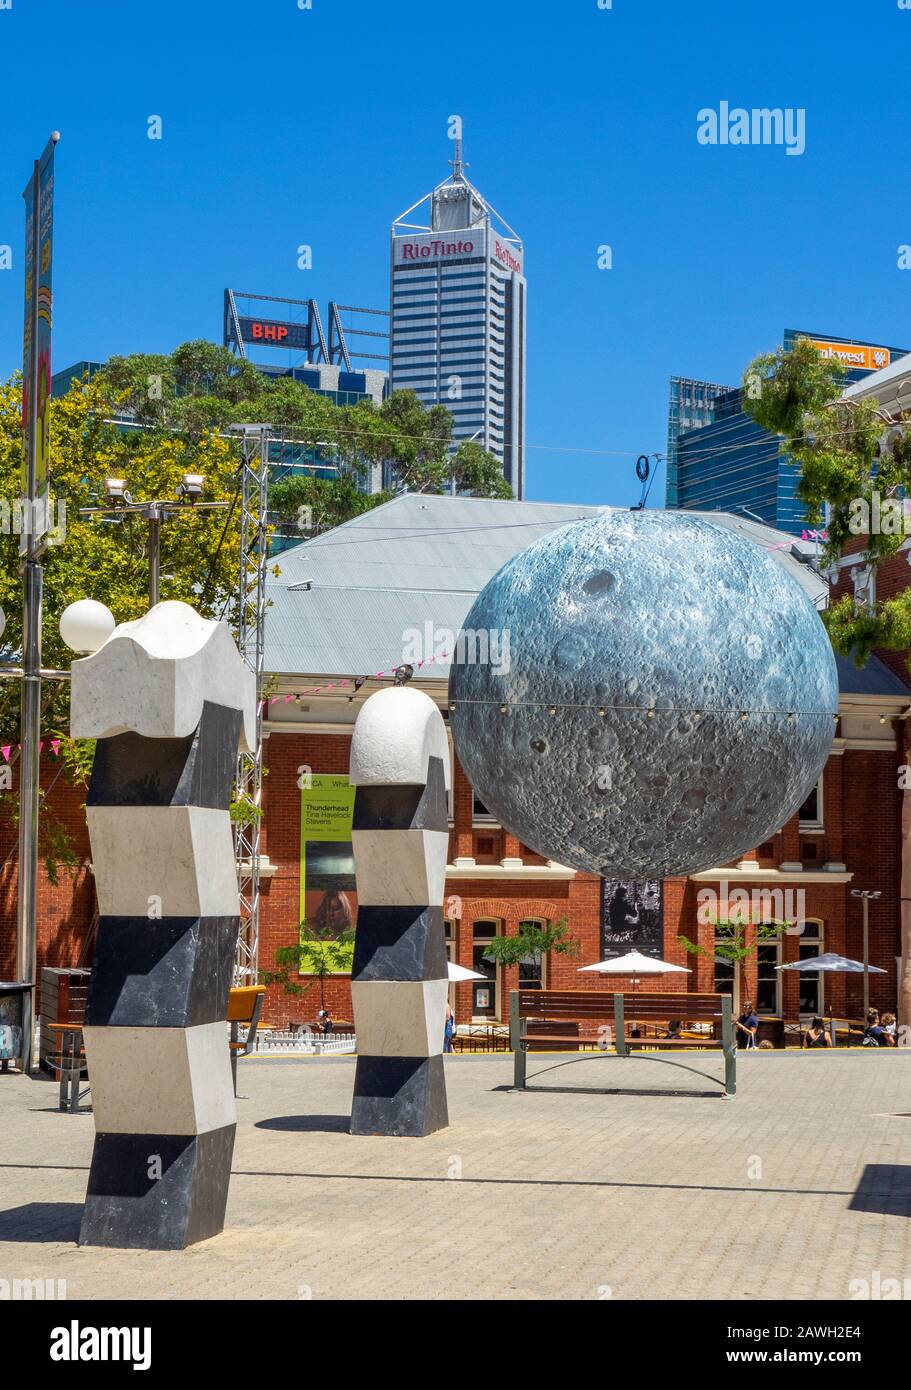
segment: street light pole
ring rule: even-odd
[[[97,516],[114,521],[121,521],[126,514],[139,515],[148,525],[148,591],[149,609],[154,608],[160,602],[160,560],[162,523],[177,515],[195,511],[228,508],[231,504],[226,501],[212,502],[197,501],[205,481],[204,475],[187,473],[178,488],[176,499],[156,499],[138,502],[133,499],[122,479],[108,478],[105,484],[109,506],[80,507],[80,516]]]
[[[148,508],[146,514],[148,526],[149,574],[149,609],[153,608],[158,604],[160,597],[160,550],[161,528],[161,511],[157,503],[153,503]]]
[[[879,899],[882,891],[851,889],[851,896],[862,900],[863,908],[863,1008],[865,1022],[870,1005],[869,1000],[869,903],[871,899]]]

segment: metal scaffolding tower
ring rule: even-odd
[[[242,453],[240,485],[241,517],[238,630],[238,645],[243,658],[255,675],[257,696],[254,750],[238,755],[235,797],[242,811],[234,825],[235,851],[238,867],[240,914],[240,927],[235,964],[235,983],[256,984],[258,976],[260,884],[259,877],[262,777],[262,705],[267,566],[268,562],[267,521],[270,426],[257,424],[234,427],[240,436]]]

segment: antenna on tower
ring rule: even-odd
[[[463,179],[465,164],[463,163],[462,150],[462,140],[461,135],[455,136],[454,158],[449,161],[452,169],[452,179]]]

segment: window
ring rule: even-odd
[[[716,993],[734,995],[735,971],[734,962],[727,959],[722,955],[716,954],[714,958],[714,989]],[[715,936],[716,943],[733,940],[734,935],[733,928],[720,927],[716,929]]]
[[[821,775],[819,780],[800,808],[799,813],[799,829],[803,831],[822,830],[824,825],[823,816],[823,779]]]
[[[499,968],[495,959],[487,954],[488,943],[500,934],[501,924],[495,920],[480,920],[475,923],[472,930],[473,938],[473,959],[472,968],[485,978],[473,982],[473,1016],[479,1018],[498,1019]]]
[[[824,977],[819,971],[798,972],[799,979],[799,1012],[801,1016],[821,1015],[824,1008]],[[803,961],[812,960],[824,952],[824,925],[817,919],[810,919],[800,924],[799,960]]]
[[[519,988],[528,989],[545,989],[546,960],[540,952],[534,952],[520,959],[518,968],[519,978]],[[520,932],[525,928],[542,928],[545,924],[538,920],[520,922],[519,927]]]
[[[766,942],[759,945],[757,951],[757,977],[756,1010],[758,1014],[780,1015],[780,973],[777,968],[780,963],[780,942]]]
[[[480,822],[495,823],[495,817],[488,810],[475,792],[474,792],[472,814],[473,822]]]

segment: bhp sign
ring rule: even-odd
[[[253,340],[268,341],[280,343],[285,341],[289,335],[289,330],[285,324],[265,322],[254,322],[251,327],[251,336]]]
[[[306,324],[302,322],[280,321],[243,317],[239,320],[242,339],[249,343],[307,351],[309,346]]]

